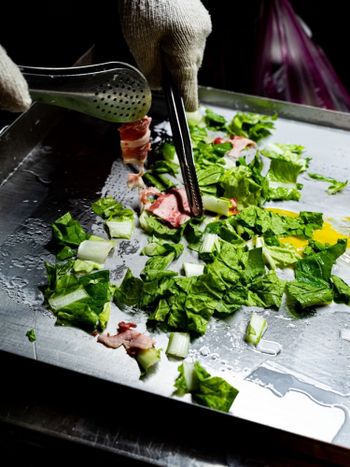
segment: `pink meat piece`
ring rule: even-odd
[[[142,177],[144,173],[144,172],[142,169],[138,174],[130,173],[128,175],[128,180],[127,182],[128,188],[141,188],[141,189],[145,188],[145,185],[143,180]]]
[[[173,189],[169,191],[174,194],[176,195],[180,211],[186,214],[191,215],[191,212],[190,207],[188,201],[186,192],[184,188],[179,188],[181,189]]]
[[[247,138],[239,136],[233,136],[235,137],[229,139],[228,142],[230,142],[233,146],[233,148],[226,154],[229,156],[234,158],[238,158],[243,149],[256,147],[257,146],[255,142]]]
[[[134,164],[142,166],[145,162],[147,158],[148,153],[151,148],[151,144],[147,143],[141,146],[135,147],[129,147],[127,142],[126,144],[121,144],[123,160],[125,164]]]
[[[150,132],[149,127],[152,120],[150,117],[146,116],[144,118],[138,121],[121,125],[118,129],[120,136],[120,142],[123,160],[127,164],[137,164],[143,166],[144,163],[151,148],[150,139]]]
[[[122,345],[124,346],[128,354],[133,356],[137,354],[139,350],[144,350],[152,348],[154,345],[154,340],[150,337],[143,334],[131,328],[136,328],[136,324],[133,323],[119,322],[117,334],[113,336],[108,335],[99,335],[97,341],[103,344],[107,347],[115,349],[120,347]]]
[[[149,205],[150,207],[152,203],[161,194],[160,190],[154,187],[149,187],[142,190],[139,195],[140,201],[141,204],[144,209],[148,209]]]
[[[140,120],[134,122],[122,124],[118,129],[120,136],[121,140],[131,141],[136,140],[144,136],[148,129],[151,123],[152,119],[151,117],[146,116]]]
[[[173,227],[177,228],[190,219],[190,210],[186,194],[184,189],[173,189],[171,192],[162,194],[148,207],[145,208],[151,212],[158,217],[164,220],[168,223]]]

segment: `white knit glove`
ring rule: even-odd
[[[19,69],[15,64],[8,56],[5,50],[0,46],[0,109],[15,112],[21,112],[27,110],[32,102],[29,94],[28,86],[24,78]]]
[[[195,111],[198,107],[198,97],[197,78],[198,70],[201,65],[207,36],[211,33],[211,20],[207,11],[199,0],[119,0],[122,31],[129,47],[140,69],[144,74],[152,88],[159,88],[161,83],[161,53],[163,53],[168,68],[184,100],[184,104],[187,111]]]

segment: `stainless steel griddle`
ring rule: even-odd
[[[46,280],[44,261],[54,261],[54,256],[50,253],[51,222],[68,210],[93,233],[103,233],[103,227],[89,207],[99,196],[112,195],[125,205],[138,209],[137,192],[126,189],[127,170],[120,159],[118,136],[116,126],[77,113],[35,105],[2,134],[0,140],[0,316],[0,351],[21,356],[121,385],[127,389],[148,392],[170,401],[179,362],[167,360],[164,352],[157,370],[141,381],[137,363],[121,349],[110,350],[97,343],[95,338],[78,329],[55,326],[55,318],[43,305],[42,287]],[[344,305],[333,304],[304,319],[294,321],[283,306],[279,312],[266,311],[269,327],[264,337],[267,342],[264,352],[247,347],[242,338],[251,310],[243,309],[225,320],[211,319],[206,335],[192,342],[190,357],[198,359],[211,373],[221,375],[238,388],[240,393],[226,417],[248,420],[326,443],[330,446],[350,449],[350,343],[339,336],[342,329],[350,328],[350,309]],[[270,141],[305,145],[307,155],[313,157],[310,170],[340,179],[350,178],[350,115],[205,88],[200,91],[201,103],[230,118],[237,110],[280,114]],[[326,185],[302,175],[303,193],[301,201],[274,204],[284,209],[322,211],[339,230],[349,235],[350,187],[334,197],[325,192]],[[119,283],[129,265],[137,275],[147,259],[138,255],[148,238],[138,228],[130,241],[119,240],[114,254],[106,263],[113,281]],[[107,331],[113,332],[121,319],[135,321],[141,331],[145,331],[147,316],[141,311],[129,310],[121,311],[114,305]],[[163,125],[166,114],[164,101],[156,96],[151,113],[154,126]],[[337,263],[335,272],[350,282],[349,255]],[[167,335],[160,332],[154,332],[157,347],[167,348]],[[24,334],[31,328],[36,329],[37,341],[31,344]],[[191,403],[189,398],[182,398],[183,404]],[[180,268],[183,258],[174,266]]]

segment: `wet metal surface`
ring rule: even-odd
[[[127,170],[119,158],[117,127],[68,112],[50,135],[28,150],[17,151],[16,158],[18,168],[12,174],[14,162],[8,162],[12,175],[4,174],[4,182],[0,187],[0,349],[12,353],[171,399],[178,362],[168,360],[164,353],[156,371],[141,381],[137,364],[122,349],[112,350],[97,344],[96,338],[78,329],[55,326],[55,317],[44,307],[40,287],[46,282],[44,262],[54,260],[49,248],[51,222],[68,210],[94,234],[103,233],[103,228],[90,209],[91,203],[100,196],[112,195],[125,205],[138,209],[137,192],[126,189]],[[212,319],[205,335],[195,340],[191,347],[190,358],[198,359],[214,374],[219,374],[241,390],[230,411],[235,416],[319,440],[350,447],[350,342],[342,337],[341,331],[350,327],[349,307],[332,304],[306,319],[294,320],[283,306],[279,312],[268,310],[263,312],[269,324],[261,350],[251,349],[242,339],[251,310],[243,309],[225,320]],[[342,180],[350,177],[350,116],[280,103],[276,130],[267,142],[302,144],[306,147],[306,155],[312,157],[310,170]],[[328,196],[323,183],[310,181],[304,173],[300,180],[304,185],[301,201],[276,204],[284,209],[321,211],[345,234],[350,234],[349,214],[350,186],[337,196]],[[106,263],[114,282],[119,284],[128,266],[137,275],[147,259],[138,255],[148,239],[138,227],[131,241],[121,240]],[[230,118],[237,108],[245,111],[263,111],[266,101],[227,94],[211,90],[202,90],[202,103]],[[141,331],[146,331],[147,316],[141,311],[133,310],[121,311],[114,304],[107,331],[113,333],[119,320],[134,320]],[[335,267],[335,273],[350,282],[349,257],[345,256]],[[161,332],[153,332],[157,347],[166,348],[168,336]],[[35,328],[37,340],[31,344],[24,335],[31,328]],[[164,116],[154,110],[154,124],[161,122]],[[182,258],[171,267],[181,268]],[[7,153],[5,158],[10,159],[14,154]]]

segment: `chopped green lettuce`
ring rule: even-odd
[[[264,203],[266,196],[266,185],[261,182],[265,179],[258,179],[254,176],[254,172],[251,167],[242,165],[225,171],[221,178],[220,183],[224,191],[223,196],[226,198],[235,198],[237,201],[238,209],[242,209],[251,205],[259,206]]]
[[[114,299],[115,303],[119,306],[127,305],[128,306],[139,306],[143,287],[143,283],[141,279],[134,277],[130,269],[128,269],[120,286],[115,289],[114,295]]]
[[[212,110],[210,109],[206,109],[205,112],[204,120],[208,128],[208,129],[217,130],[224,130],[226,125],[226,120],[223,116],[218,114]]]
[[[36,340],[36,334],[34,329],[31,329],[26,332],[26,337],[28,338],[29,342],[35,342]]]
[[[109,282],[109,270],[102,270],[84,275],[74,273],[74,261],[71,260],[62,264],[52,264],[46,263],[47,274],[48,278],[48,285],[45,291],[45,297],[50,307],[58,319],[56,324],[77,326],[91,332],[97,330],[102,331],[106,325],[105,317],[106,313],[102,314],[106,303],[110,301],[112,297],[112,289]]]
[[[139,218],[140,225],[143,230],[147,233],[154,236],[165,239],[171,240],[174,242],[178,242],[181,238],[183,230],[185,227],[185,223],[179,228],[177,229],[169,227],[156,218],[153,214],[149,213],[144,210],[141,214]]]
[[[148,244],[142,249],[141,254],[151,257],[156,256],[163,256],[168,254],[172,252],[174,253],[174,259],[177,259],[182,253],[184,249],[183,244],[179,243],[175,243],[168,240],[164,240],[160,238],[154,236],[150,240]]]
[[[82,241],[86,240],[89,236],[83,228],[78,221],[74,220],[69,211],[52,224],[53,234],[54,239],[56,240],[58,244],[63,245],[70,247],[75,247],[79,246]],[[65,252],[69,252],[66,249]]]
[[[320,279],[328,283],[330,280],[332,268],[337,258],[345,252],[347,243],[346,239],[339,239],[337,243],[317,253],[310,255],[299,260],[296,266],[295,272],[295,276],[297,280],[305,282],[312,283],[316,280]]]
[[[276,114],[271,116],[252,113],[237,113],[232,119],[230,123],[227,126],[227,130],[230,135],[244,136],[257,142],[266,137],[269,136],[274,128],[274,122],[277,118]]]
[[[107,196],[109,197],[101,198],[94,202],[92,206],[94,213],[105,219],[109,220],[114,219],[124,220],[129,219],[134,219],[134,213],[130,208],[125,208],[111,196]]]
[[[75,273],[89,273],[95,270],[101,270],[103,266],[99,263],[90,260],[86,260],[76,259],[73,265],[73,269]]]
[[[300,259],[300,255],[294,247],[294,246],[288,244],[280,245],[267,245],[263,237],[257,237],[253,239],[256,247],[261,247],[264,260],[266,265],[271,269],[291,267]]]
[[[305,171],[308,166],[309,160],[301,157],[304,150],[303,146],[287,144],[269,144],[266,149],[261,150],[261,154],[271,160],[270,167],[267,176],[269,183],[269,193],[268,198],[271,200],[294,200],[298,201],[300,198],[300,190],[303,186],[297,183],[297,179],[299,174]]]
[[[56,259],[60,261],[65,261],[63,260],[69,259],[75,256],[77,252],[70,247],[66,245],[56,254]]]
[[[295,272],[295,276],[296,280],[288,283],[286,287],[287,301],[289,308],[292,312],[304,311],[311,307],[326,305],[332,302],[334,295],[339,298],[338,287],[346,284],[341,284],[337,278],[334,280],[331,276],[332,269],[338,257],[344,253],[346,248],[346,239],[339,239],[336,244],[322,249],[299,260],[296,265]]]
[[[334,178],[324,176],[319,174],[313,173],[308,172],[309,177],[315,180],[322,181],[330,183],[329,188],[328,186],[327,192],[332,195],[343,190],[347,185],[348,181],[343,182],[335,180]]]
[[[171,180],[163,175],[163,173],[157,172],[153,170],[149,170],[143,175],[143,179],[147,184],[147,185],[156,187],[157,189],[161,191],[165,191],[173,187],[175,187],[175,183]]]
[[[134,228],[134,211],[128,208],[125,208],[112,197],[108,196],[109,197],[102,198],[93,203],[92,210],[106,221],[106,226],[109,232],[111,238],[123,238],[130,239]]]
[[[344,303],[348,305],[350,305],[350,286],[343,280],[339,277],[334,275],[331,276],[331,281],[333,286],[334,296],[334,301],[337,303]]]
[[[287,302],[290,311],[297,311],[295,312],[303,311],[312,307],[326,305],[332,302],[333,298],[333,294],[332,291],[326,282],[322,281],[305,282],[296,280],[294,281],[288,282],[286,286]]]
[[[183,395],[190,392],[194,401],[202,405],[218,410],[226,412],[230,410],[231,406],[239,391],[222,378],[220,377],[213,377],[197,361],[186,372],[186,362],[178,367],[179,375],[175,381],[176,395]],[[189,372],[193,374],[188,375]]]
[[[270,143],[264,148],[260,151],[263,156],[273,160],[282,160],[287,162],[291,162],[296,165],[300,166],[300,172],[304,172],[309,166],[310,158],[306,158],[302,157],[305,149],[302,145],[286,144]]]

